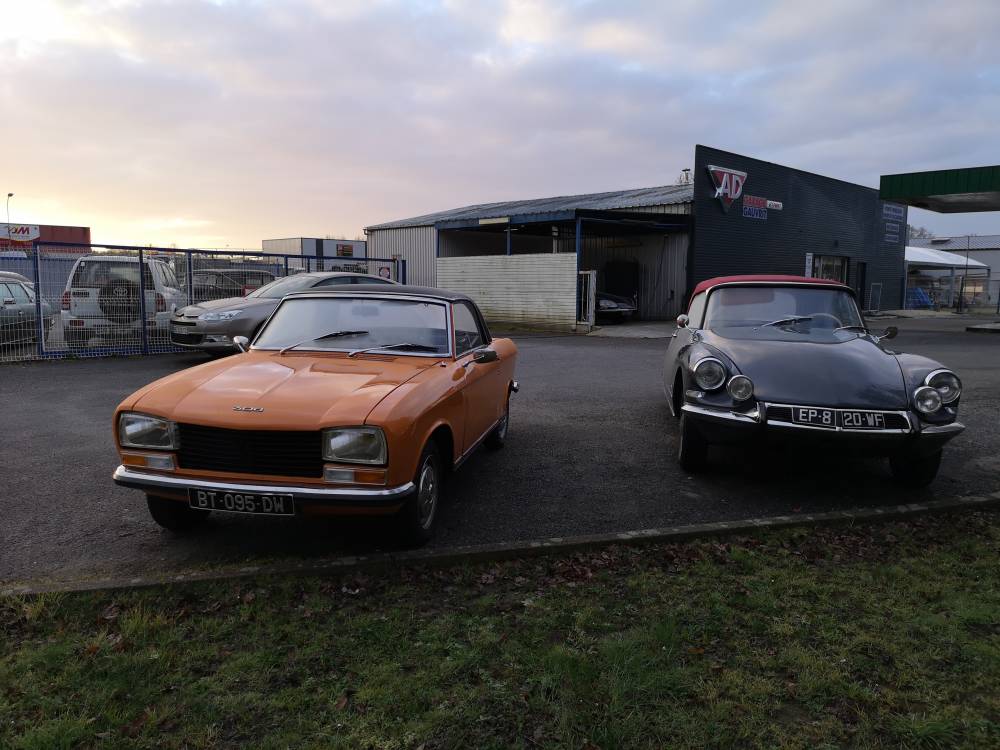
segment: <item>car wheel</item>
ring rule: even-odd
[[[195,509],[182,502],[154,496],[147,494],[147,504],[150,515],[158,525],[175,533],[182,533],[190,530],[201,524],[208,518],[210,511]]]
[[[707,464],[708,444],[691,420],[688,414],[682,412],[680,418],[677,458],[680,465],[686,472],[695,473],[703,471]]]
[[[926,487],[935,479],[939,470],[942,454],[941,450],[925,455],[919,455],[916,451],[908,450],[890,456],[890,466],[892,474],[896,482],[906,487],[915,488]]]
[[[423,449],[414,481],[416,488],[398,515],[399,530],[402,542],[408,546],[421,546],[432,538],[441,503],[443,474],[441,457],[433,440]]]
[[[494,450],[498,450],[504,447],[509,426],[510,394],[508,393],[505,406],[505,411],[500,421],[488,436],[484,442],[487,447]]]

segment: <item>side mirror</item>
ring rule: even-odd
[[[689,320],[689,316],[685,314],[680,314],[676,320],[676,324],[678,328],[687,328]]]
[[[243,336],[234,336],[233,339],[233,344],[242,352],[246,352],[249,347],[249,341],[247,337]]]
[[[494,350],[490,349],[481,349],[473,353],[473,362],[479,364],[483,364],[498,361],[499,357],[498,353]]]
[[[891,339],[895,338],[898,334],[898,328],[894,326],[888,326],[885,331],[879,338],[882,339]]]

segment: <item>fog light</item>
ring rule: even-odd
[[[729,379],[727,386],[727,390],[734,400],[740,401],[744,401],[752,397],[753,393],[753,383],[747,376],[741,375],[736,375]]]
[[[205,341],[211,343],[222,343],[226,344],[231,343],[229,336],[225,335],[208,335],[205,337]]]
[[[929,386],[923,386],[916,389],[914,393],[914,403],[918,411],[925,414],[930,414],[939,410],[942,404],[942,399],[940,394],[936,389]]]

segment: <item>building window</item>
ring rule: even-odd
[[[815,255],[813,258],[812,277],[839,281],[843,283],[847,283],[848,263],[848,258],[843,256],[831,256]]]

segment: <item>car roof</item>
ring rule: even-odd
[[[77,261],[103,261],[126,262],[138,262],[138,256],[95,254],[89,254],[78,257]],[[155,262],[166,263],[166,258],[153,256],[146,254],[142,262]]]
[[[245,268],[228,268],[221,267],[217,268],[197,268],[193,269],[193,273],[205,272],[216,273],[248,272],[257,273],[267,273],[273,275],[273,272],[265,269]]]
[[[0,271],[0,278],[14,279],[20,281],[30,281],[27,277],[19,273],[10,271]]]
[[[334,296],[342,295],[346,293],[360,293],[378,295],[394,295],[415,297],[427,297],[451,302],[462,301],[472,302],[471,298],[463,294],[439,288],[396,284],[358,284],[340,288],[329,288],[305,290],[287,295],[288,297],[325,295]]]
[[[692,293],[692,297],[711,288],[722,285],[757,284],[798,284],[821,285],[831,285],[850,290],[848,286],[841,282],[827,279],[790,275],[739,275],[717,277],[705,280],[697,284]]]

